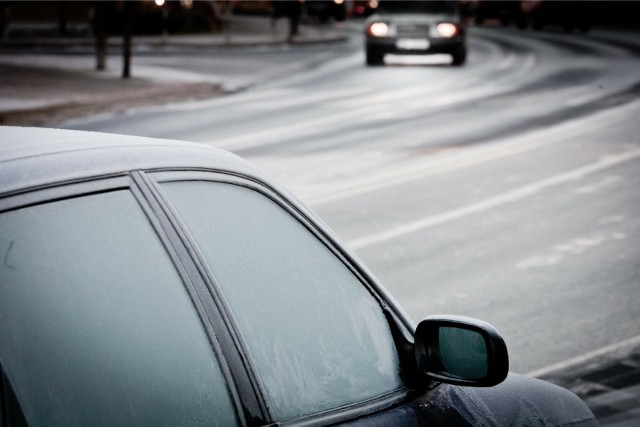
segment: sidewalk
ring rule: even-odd
[[[640,335],[617,344],[576,358],[541,371],[529,373],[529,375],[557,384],[572,391],[582,398],[595,414],[601,426],[616,427],[635,427],[640,425]]]
[[[301,45],[342,42],[348,38],[344,29],[329,26],[301,25],[298,35],[288,41],[288,23],[281,19],[273,22],[267,17],[234,16],[224,32],[218,34],[151,36],[134,37],[132,44],[132,78],[121,79],[121,58],[110,56],[107,70],[95,71],[94,42],[93,38],[21,38],[0,40],[0,125],[32,125],[41,126],[51,122],[89,115],[118,111],[137,106],[151,105],[215,97],[233,89],[218,77],[162,67],[142,66],[136,65],[136,53],[158,50],[159,52],[254,47],[258,46]],[[121,52],[122,37],[111,37],[108,41],[108,50],[111,54]],[[85,55],[69,56],[71,52]],[[34,55],[44,52],[48,55]]]

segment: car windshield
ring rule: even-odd
[[[455,11],[455,6],[453,2],[449,1],[396,1],[390,0],[381,2],[379,9],[381,12],[388,13],[422,13],[429,14],[452,13]]]

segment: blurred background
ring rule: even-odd
[[[281,17],[289,13],[291,1],[252,0],[210,1],[184,0],[142,0],[129,2],[125,0],[83,1],[0,1],[0,33],[4,40],[26,36],[84,36],[97,34],[96,27],[104,25],[107,34],[123,34],[127,3],[131,3],[133,18],[132,31],[136,34],[161,34],[165,32],[176,34],[202,33],[223,31],[228,14]],[[460,0],[458,4],[463,15],[478,25],[499,23],[504,26],[514,25],[520,28],[532,28],[538,30],[550,25],[560,26],[567,31],[577,30],[588,31],[593,24],[637,26],[640,6],[636,1],[576,1],[532,0],[516,1]],[[368,16],[375,12],[379,5],[377,0],[312,0],[300,2],[303,19],[325,23],[332,19],[337,21]]]
[[[200,1],[186,0],[174,1],[139,1],[2,1],[2,18],[1,27],[3,38],[18,38],[22,36],[85,36],[95,34],[98,26],[104,25],[104,31],[109,34],[123,34],[127,13],[133,14],[132,30],[134,34],[160,34],[164,33],[183,34],[218,32],[224,31],[229,14],[254,16],[281,17],[288,13],[292,2],[263,0],[243,1]],[[348,10],[344,2],[322,1],[306,2],[303,7],[305,16],[310,17],[326,22],[332,18],[344,20],[348,13],[367,14],[372,9],[366,4],[354,4]]]

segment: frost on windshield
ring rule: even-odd
[[[235,411],[219,366],[193,305],[177,273],[154,231],[129,192],[118,191],[55,202],[7,212],[0,215],[0,247],[4,252],[0,270],[0,362],[19,398],[27,423],[32,426],[105,425],[236,425]]]
[[[324,245],[293,217],[275,203],[254,191],[234,185],[208,182],[177,182],[164,184],[164,188],[190,229],[222,289],[243,334],[266,393],[271,410],[277,421],[289,420],[382,395],[400,387],[398,358],[388,325],[379,305],[362,284]]]

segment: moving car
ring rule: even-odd
[[[413,55],[436,54],[448,54],[452,56],[452,64],[456,66],[464,65],[467,53],[466,40],[466,30],[457,4],[452,1],[404,1],[382,0],[379,4],[375,14],[368,18],[365,23],[365,36],[366,64],[372,66],[384,64],[384,54],[408,54]]]
[[[319,219],[273,181],[235,155],[198,144],[78,131],[0,127],[0,249],[0,419],[3,425],[214,425],[221,426],[304,425],[526,425],[595,425],[593,415],[580,399],[561,387],[508,373],[507,346],[493,326],[476,320],[453,316],[429,316],[416,327],[384,288]]]

